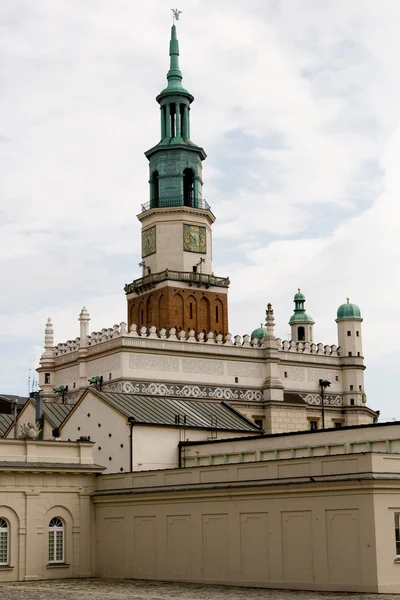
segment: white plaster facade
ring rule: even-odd
[[[68,386],[67,402],[76,402],[88,384],[90,377],[99,376],[103,377],[103,389],[113,391],[129,391],[140,383],[149,385],[151,394],[173,396],[183,394],[194,399],[201,397],[201,386],[208,386],[210,399],[226,399],[248,416],[262,420],[265,432],[271,433],[308,429],[313,418],[319,427],[321,403],[319,379],[329,380],[331,385],[325,394],[325,408],[327,425],[339,421],[346,425],[372,423],[376,417],[375,413],[365,406],[364,373],[364,360],[361,354],[361,322],[338,321],[339,337],[344,347],[293,341],[283,341],[273,336],[273,318],[269,326],[269,333],[262,340],[254,339],[250,342],[249,336],[201,337],[193,332],[158,331],[154,328],[137,330],[134,325],[128,333],[125,323],[87,335],[89,316],[86,312],[83,324],[81,312],[81,336],[72,341],[54,346],[51,322],[47,327],[47,342],[39,370],[39,381],[47,401],[60,401],[52,388],[59,386]],[[350,329],[353,334],[351,341],[347,333]]]

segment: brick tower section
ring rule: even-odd
[[[176,328],[178,334],[181,329],[187,331],[192,329],[197,333],[202,331],[206,333],[211,332],[224,335],[228,333],[228,309],[227,294],[223,292],[212,292],[207,290],[166,286],[128,299],[128,321],[129,327],[134,323],[138,328],[155,326],[159,330],[163,328],[169,329]]]

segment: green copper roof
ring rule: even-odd
[[[313,318],[306,314],[304,305],[306,300],[305,296],[301,292],[300,287],[295,295],[294,300],[295,306],[294,313],[290,319],[289,324],[290,325],[297,323],[307,323],[314,324]]]
[[[349,298],[347,298],[347,302],[339,307],[337,313],[337,320],[344,319],[361,319],[361,313],[360,309],[357,305],[350,303]]]
[[[251,340],[255,338],[259,339],[260,340],[267,335],[267,329],[261,324],[259,328],[255,329],[251,334]]]
[[[294,299],[294,301],[305,301],[306,299],[304,295],[305,294],[302,294],[300,290],[295,294]]]
[[[177,37],[176,27],[174,24],[171,29],[171,35],[169,55],[170,55],[170,68],[167,74],[168,85],[159,95],[157,99],[166,95],[179,93],[188,95],[192,100],[193,98],[191,95],[182,85],[182,73],[179,66],[179,43]]]

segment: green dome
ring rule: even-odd
[[[296,323],[307,323],[314,324],[314,322],[312,318],[304,312],[295,312],[290,319],[289,323],[290,325]]]
[[[251,339],[252,341],[255,337],[256,338],[260,340],[267,335],[267,330],[261,323],[261,326],[253,331],[251,334]]]
[[[337,315],[337,319],[361,319],[361,313],[360,308],[356,305],[349,302],[349,299],[347,299],[347,303],[343,304],[338,308]]]
[[[294,299],[295,303],[297,301],[305,301],[306,299],[303,293],[302,294],[299,288],[299,291],[295,294]]]

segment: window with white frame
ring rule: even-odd
[[[395,516],[395,537],[396,551],[396,555],[399,559],[400,557],[400,513],[397,513],[393,516]]]
[[[0,517],[0,566],[8,566],[9,562],[9,526],[8,522],[4,519]]]
[[[61,518],[55,517],[49,522],[49,563],[61,563],[65,562],[64,551],[64,524]]]

